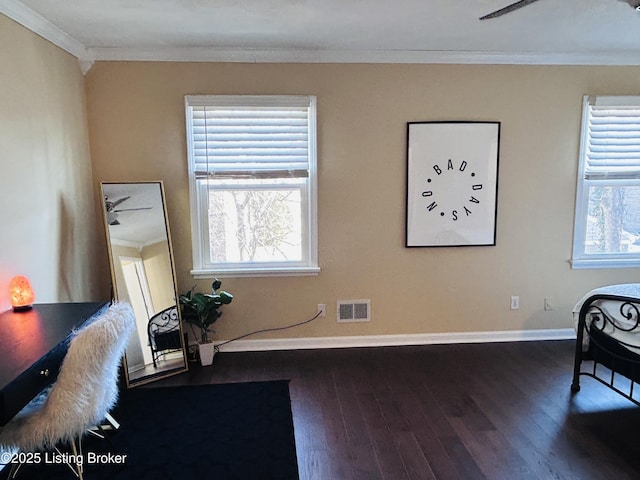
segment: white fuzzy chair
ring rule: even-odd
[[[0,450],[31,452],[53,450],[64,444],[70,445],[74,455],[78,454],[76,445],[88,429],[101,423],[117,401],[119,368],[128,338],[135,326],[135,318],[129,303],[119,302],[112,305],[96,319],[76,332],[71,341],[56,381],[50,388],[31,402],[6,425],[0,428]],[[82,462],[68,466],[82,479]],[[17,473],[15,467],[9,475]]]

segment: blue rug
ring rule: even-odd
[[[113,415],[121,424],[120,430],[109,433],[105,441],[87,437],[83,442],[84,475],[86,479],[134,480],[200,480],[207,479],[226,480],[299,479],[288,381],[243,383],[132,389],[123,392]],[[74,477],[66,465],[42,464],[24,466],[18,478],[39,479],[68,479]],[[6,468],[0,475],[3,479],[8,473]]]

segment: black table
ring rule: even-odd
[[[88,303],[69,303],[35,304],[32,309],[24,312],[8,311],[0,314],[0,425],[4,425],[44,388],[56,379],[60,365],[66,353],[73,330],[79,328],[107,307],[107,302],[90,302]]]

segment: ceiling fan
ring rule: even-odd
[[[480,20],[485,20],[495,18],[501,16],[519,9],[538,1],[539,0],[521,0],[488,14],[484,16],[480,17]],[[618,0],[627,3],[636,10],[640,12],[640,1],[636,0]]]
[[[129,211],[148,210],[153,207],[126,208],[116,209],[116,207],[130,198],[130,196],[123,197],[113,201],[109,200],[108,196],[104,195],[107,218],[107,223],[110,225],[120,225],[118,218],[118,213],[123,212]]]

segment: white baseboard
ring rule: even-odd
[[[511,331],[447,333],[361,336],[322,337],[276,339],[238,340],[220,347],[221,352],[262,351],[345,348],[396,346],[467,343],[518,342],[525,341],[558,340],[576,339],[575,329],[569,328],[565,329],[550,329]]]

